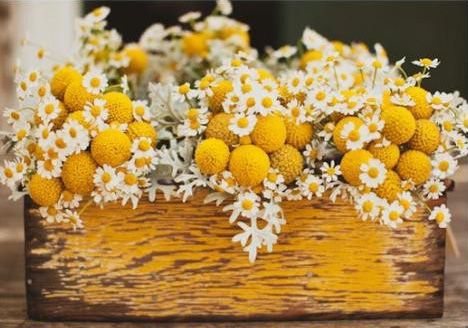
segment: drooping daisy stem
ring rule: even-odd
[[[94,202],[91,200],[89,200],[80,210],[78,213],[79,216],[83,215],[81,214]]]
[[[341,89],[340,88],[340,86],[337,72],[336,67],[335,63],[334,65],[333,63],[333,70],[336,83],[337,90]]]

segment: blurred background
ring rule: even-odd
[[[233,17],[251,26],[251,39],[253,46],[262,49],[268,45],[278,47],[286,43],[295,44],[300,37],[304,28],[308,26],[332,40],[340,40],[344,42],[361,41],[371,46],[377,42],[384,46],[393,61],[406,55],[408,61],[422,57],[439,58],[442,63],[436,70],[431,71],[433,78],[424,83],[429,90],[449,91],[458,90],[468,98],[468,1],[383,1],[379,2],[339,1],[234,1]],[[109,19],[109,25],[117,29],[124,37],[125,41],[137,41],[144,29],[156,21],[168,26],[176,24],[178,16],[189,11],[201,11],[207,15],[214,7],[214,1],[17,1],[0,0],[0,112],[6,106],[15,106],[12,67],[16,58],[20,58],[23,65],[28,66],[32,58],[18,45],[25,35],[58,56],[67,56],[71,51],[75,17],[104,4],[112,9]],[[23,259],[22,248],[23,232],[22,203],[7,202],[7,190],[0,186],[0,247],[11,255],[11,259],[3,259],[7,263],[0,263],[0,282],[20,273]],[[462,250],[463,266],[466,266],[468,239],[459,236],[467,231],[468,206],[466,200],[468,189],[468,172],[466,161],[456,175],[456,191],[450,195],[450,205],[454,213],[453,223],[454,229],[458,234],[459,245]],[[15,279],[21,285],[17,288],[0,284],[0,294],[6,290],[24,289],[21,275]],[[452,264],[456,271],[458,261],[449,253],[449,272]],[[4,118],[0,115],[0,130],[6,127]],[[6,156],[0,155],[1,163]]]

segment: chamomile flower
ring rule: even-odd
[[[73,209],[78,208],[83,198],[84,197],[78,194],[74,193],[73,193],[67,190],[66,190],[62,192],[62,193],[58,203],[63,208]]]
[[[383,202],[376,194],[371,192],[371,193],[362,194],[356,199],[355,203],[355,207],[359,214],[359,215],[363,221],[369,220],[374,221],[380,215]]]
[[[384,182],[386,175],[387,171],[384,164],[380,160],[376,159],[370,159],[367,163],[363,163],[360,167],[360,173],[359,177],[362,183],[368,187],[373,188],[377,187]]]
[[[394,201],[383,209],[382,214],[382,223],[383,223],[391,228],[395,228],[402,223],[403,223],[403,215],[405,211],[398,201]]]
[[[62,131],[64,132],[64,136],[70,143],[75,145],[75,152],[83,151],[87,149],[89,145],[90,141],[90,137],[88,131],[79,123],[73,120],[63,124]]]
[[[74,231],[77,229],[81,229],[84,227],[83,222],[80,217],[78,213],[78,212],[70,210],[71,209],[66,209],[63,215],[63,222],[68,223],[70,223],[72,226]]]
[[[402,206],[404,210],[403,217],[407,219],[410,219],[416,211],[416,204],[410,192],[405,191],[399,194],[397,199],[398,203]]]
[[[255,115],[247,115],[240,113],[238,113],[230,120],[229,125],[229,130],[240,137],[249,135],[253,130],[257,121],[257,119]]]
[[[17,171],[13,162],[7,161],[5,161],[3,167],[0,167],[0,182],[5,185],[9,187],[10,189],[14,189],[17,183],[18,182],[23,178],[23,174],[18,172]]]
[[[385,123],[381,118],[380,113],[380,109],[373,114],[373,115],[369,117],[365,116],[366,117],[361,117],[368,129],[369,135],[369,140],[375,140],[380,138],[381,136],[381,132],[383,128]]]
[[[183,15],[178,18],[179,22],[183,23],[187,23],[192,22],[198,20],[201,16],[201,12],[197,12],[189,12]]]
[[[235,179],[230,171],[223,171],[221,174],[221,179],[220,177],[219,185],[220,189],[227,193],[232,194],[234,194],[238,189],[237,183]]]
[[[437,206],[433,208],[429,216],[429,220],[435,220],[440,228],[447,228],[448,225],[451,221],[451,214],[445,204],[440,205],[442,206]]]
[[[366,143],[370,141],[369,129],[365,124],[357,128],[353,122],[349,122],[344,125],[341,134],[341,138],[346,139],[346,146],[348,150],[362,149]]]
[[[415,103],[409,95],[405,93],[399,93],[391,95],[390,100],[394,105],[403,106],[413,106],[416,104]]]
[[[85,74],[82,83],[83,85],[89,93],[94,94],[98,94],[102,92],[107,88],[108,84],[108,80],[105,74],[100,70],[98,70],[94,69]]]
[[[230,1],[228,0],[217,0],[216,3],[217,8],[221,14],[227,16],[231,14],[232,12],[232,5]]]
[[[293,99],[288,103],[286,107],[283,111],[285,115],[290,117],[293,119],[294,123],[299,124],[306,122],[306,111],[305,111],[303,106],[296,100],[298,99]]]
[[[310,200],[313,197],[322,197],[323,194],[325,190],[325,188],[323,185],[323,180],[317,176],[310,174],[309,174],[306,179],[302,182],[300,184],[302,191],[304,197]]]
[[[61,170],[63,163],[61,160],[57,159],[52,159],[48,158],[50,159],[41,160],[37,162],[37,172],[43,177],[47,179],[55,178],[60,177],[61,173],[62,170]]]
[[[266,188],[274,190],[280,185],[284,183],[284,178],[279,172],[279,170],[272,168],[270,168],[268,172],[267,177],[264,179],[263,184]]]
[[[37,113],[44,123],[47,123],[56,118],[59,114],[61,109],[59,108],[60,104],[58,100],[54,97],[50,96],[42,100],[38,107],[38,111]]]
[[[417,66],[423,67],[426,69],[436,68],[440,63],[440,62],[437,58],[433,59],[425,58],[421,58],[421,59],[413,61],[411,63]]]
[[[15,109],[10,108],[6,108],[3,113],[3,117],[7,118],[7,123],[10,125],[15,126],[19,124],[23,124],[25,119],[25,116],[23,111]]]
[[[331,122],[326,122],[322,130],[318,133],[318,136],[321,137],[324,141],[328,141],[332,138],[333,134],[333,132],[335,129],[335,123]]]
[[[93,102],[87,102],[84,108],[84,118],[89,124],[97,126],[99,130],[102,130],[108,117],[108,111],[105,106],[106,104],[106,100],[98,98],[93,100]]]
[[[306,162],[310,167],[314,168],[316,164],[317,161],[321,161],[324,157],[327,151],[325,143],[322,143],[317,140],[313,140],[311,144],[308,144],[303,152],[304,157]]]
[[[104,21],[109,14],[111,10],[107,7],[103,6],[100,7],[96,8],[91,12],[84,17],[84,20],[89,23],[94,24]]]
[[[64,214],[62,210],[62,207],[58,204],[54,204],[56,205],[41,207],[39,208],[39,212],[42,218],[46,219],[47,223],[51,224],[52,223],[59,223],[63,221],[63,218]]]
[[[122,199],[122,205],[125,205],[129,201],[131,201],[133,208],[136,208],[141,197],[143,193],[142,189],[140,189],[140,185],[143,181],[136,172],[129,171],[125,172],[119,172],[118,175],[120,178],[121,183],[119,184],[118,188],[120,196]]]
[[[93,182],[98,189],[109,191],[113,191],[118,186],[120,182],[120,178],[117,174],[117,170],[109,165],[105,164],[101,167],[97,168],[93,178]]]
[[[56,134],[52,131],[53,127],[53,123],[48,123],[50,124],[42,124],[38,126],[34,133],[34,137],[38,140],[38,143],[41,147],[46,148],[53,144],[54,140],[54,134]]]
[[[307,26],[304,30],[302,37],[302,41],[306,48],[310,50],[316,49],[320,49],[328,44],[328,40],[318,33],[308,27]]]
[[[446,153],[436,153],[432,161],[433,171],[434,176],[440,179],[444,179],[453,175],[458,166],[457,162],[450,154]]]
[[[275,58],[280,59],[284,58],[285,59],[289,58],[295,54],[296,54],[297,50],[297,48],[293,46],[287,45],[285,45],[281,47],[273,52],[272,55]]]
[[[389,79],[388,88],[392,91],[400,93],[403,92],[410,87],[414,86],[416,81],[412,80],[404,79],[405,78],[399,76],[394,78]]]
[[[136,121],[150,121],[151,117],[151,113],[146,100],[137,100],[132,102],[133,112],[133,116]]]
[[[432,178],[426,182],[423,186],[423,194],[426,199],[429,200],[434,199],[432,200],[439,199],[441,195],[442,196],[446,188],[445,184],[440,180],[435,178]]]
[[[237,200],[233,203],[231,207],[230,206],[224,208],[232,209],[232,213],[229,219],[229,222],[232,223],[240,216],[247,218],[256,218],[259,212],[260,202],[259,204],[260,199],[258,195],[252,192],[248,191],[249,192],[240,193],[237,198]]]
[[[322,172],[322,179],[324,179],[326,183],[331,183],[337,181],[339,176],[341,175],[341,172],[340,165],[335,165],[335,161],[333,159],[330,163],[326,162],[324,162],[320,168]]]
[[[324,87],[320,87],[318,88],[314,88],[307,96],[307,102],[314,106],[315,107],[320,109],[325,110],[329,107],[329,102],[331,101],[332,95],[332,94],[329,89]]]
[[[14,126],[14,133],[11,137],[13,141],[17,143],[18,146],[21,146],[21,143],[26,141],[28,136],[30,136],[31,130],[31,124],[29,123],[23,123],[19,124],[18,124]]]
[[[447,108],[447,107],[452,100],[452,95],[444,92],[440,92],[436,91],[433,95],[429,92],[427,92],[426,96],[426,100],[431,107],[436,110],[441,110]]]

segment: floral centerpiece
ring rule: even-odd
[[[75,228],[84,228],[80,215],[88,206],[118,201],[135,207],[146,192],[152,202],[159,189],[167,197],[179,197],[185,202],[199,188],[209,188],[205,201],[223,205],[227,220],[241,229],[232,239],[240,243],[252,263],[263,246],[271,252],[287,219],[282,212],[281,202],[326,197],[334,201],[339,197],[353,203],[360,218],[396,228],[412,217],[418,207],[427,207],[430,219],[444,229],[452,218],[445,205],[428,208],[425,201],[439,198],[445,190],[444,180],[455,173],[458,158],[468,154],[468,104],[458,93],[430,92],[423,88],[423,82],[440,63],[437,59],[422,58],[411,62],[421,70],[411,75],[404,68],[405,58],[391,64],[382,45],[376,44],[372,53],[363,43],[347,44],[329,40],[307,27],[296,46],[286,45],[276,50],[268,49],[262,58],[249,44],[248,26],[226,17],[232,10],[229,2],[219,0],[214,12],[203,20],[198,12],[185,14],[179,20],[189,28],[154,25],[145,32],[137,44],[123,44],[117,31],[106,29],[107,8],[99,8],[78,21],[77,46],[73,58],[52,69],[16,69],[18,107],[4,112],[12,131],[4,133],[5,145],[17,157],[0,168],[0,181],[11,189],[13,200],[28,194],[48,222],[68,222]],[[36,51],[41,62],[47,60],[48,53],[41,48]]]

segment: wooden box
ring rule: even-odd
[[[30,318],[42,320],[124,320],[128,321],[265,320],[439,317],[443,311],[443,285],[445,254],[445,230],[428,221],[422,210],[396,230],[378,224],[359,220],[351,204],[339,201],[334,204],[326,200],[283,203],[287,222],[272,253],[260,252],[255,264],[250,264],[240,245],[231,243],[231,238],[239,229],[228,224],[228,215],[214,205],[203,205],[204,194],[200,193],[192,200],[185,204],[176,199],[169,202],[159,199],[155,204],[143,200],[137,210],[110,205],[103,210],[90,207],[83,214],[85,230],[74,232],[68,227],[45,225],[30,200],[25,203],[26,268],[28,313]]]

